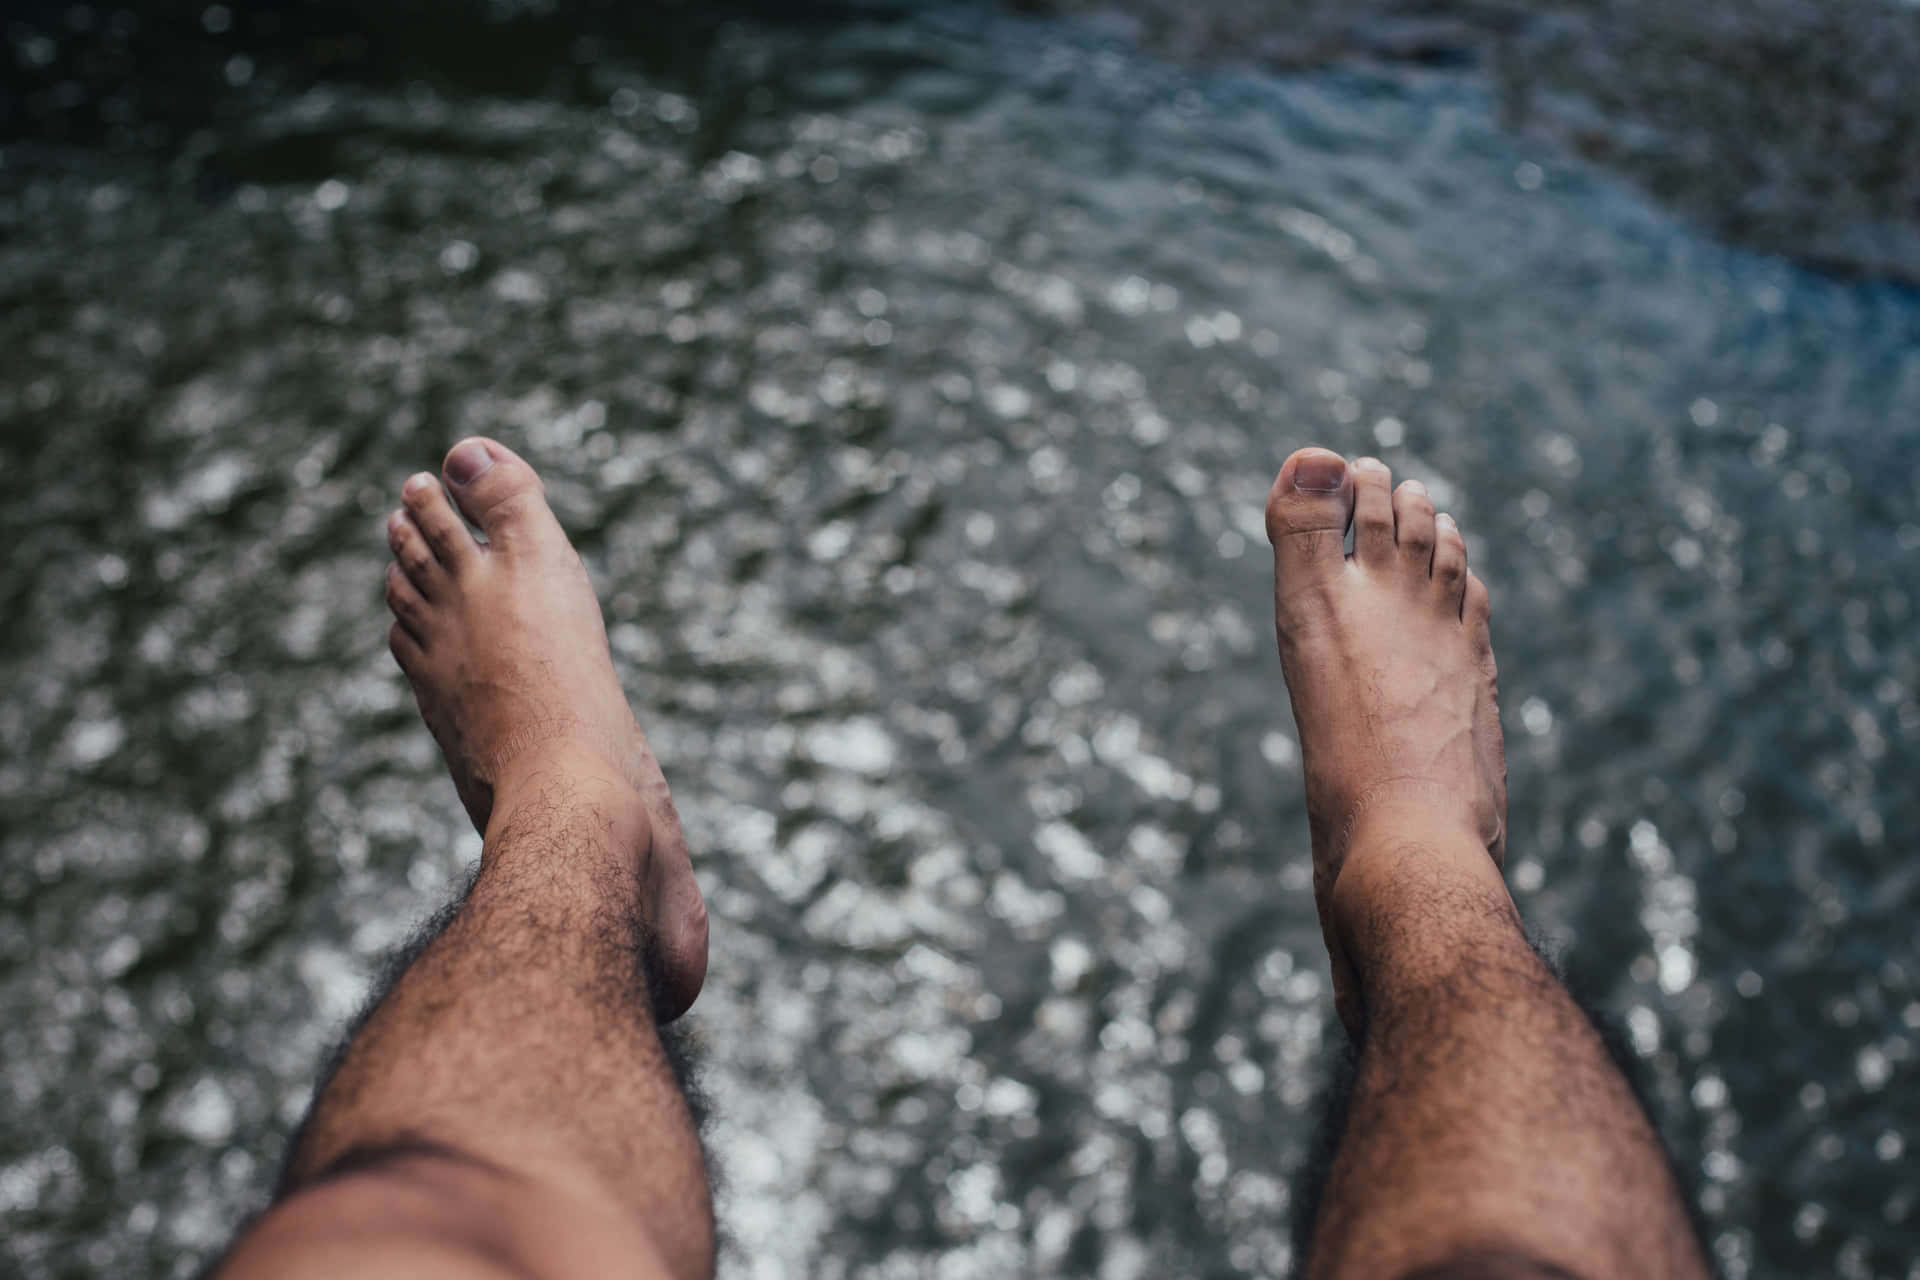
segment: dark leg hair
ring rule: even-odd
[[[1354,1045],[1344,1037],[1329,1056],[1327,1077],[1318,1105],[1306,1159],[1293,1179],[1291,1235],[1295,1268],[1303,1269],[1311,1254],[1320,1210],[1334,1161],[1346,1131],[1357,1074],[1358,1054]]]
[[[273,1197],[276,1201],[291,1192],[292,1155],[299,1150],[314,1115],[314,1103],[323,1095],[345,1058],[348,1049],[406,971],[451,923],[473,887],[478,871],[477,863],[451,900],[427,917],[401,942],[380,959],[371,991],[327,1054],[318,1073],[306,1113],[290,1135],[282,1152],[280,1172],[276,1178]]]
[[[402,976],[455,919],[473,887],[479,871],[477,862],[449,902],[428,916],[380,960],[370,993],[329,1051],[316,1079],[313,1097],[317,1102],[339,1069],[348,1050]],[[702,1045],[685,1019],[656,1027],[668,1063],[684,1096],[706,1158],[709,1180],[717,1194],[720,1174],[708,1141],[713,1103],[703,1081]],[[273,1197],[278,1200],[293,1190],[290,1177],[293,1154],[300,1149],[314,1110],[312,1104],[285,1144]],[[404,1153],[398,1148],[392,1151],[363,1153],[367,1159]],[[641,948],[636,963],[645,965],[646,950]]]
[[[1331,1057],[1306,1160],[1295,1176],[1291,1234],[1295,1263],[1302,1268],[1311,1255],[1321,1204],[1333,1164],[1346,1133],[1362,1045],[1344,1040]],[[1595,1031],[1651,1125],[1654,1117],[1643,1065],[1615,1020],[1595,1007],[1583,992],[1569,987],[1569,995]],[[1564,1272],[1511,1255],[1488,1254],[1421,1270],[1405,1280],[1466,1280],[1471,1277],[1499,1280],[1537,1276],[1544,1280],[1566,1276]],[[1663,1149],[1684,1198],[1690,1221],[1699,1240],[1708,1239],[1698,1206],[1698,1189],[1694,1162],[1678,1163],[1663,1134]],[[1562,987],[1567,986],[1561,948],[1530,932],[1526,940]]]
[[[1402,1280],[1580,1280],[1575,1275],[1558,1267],[1511,1253],[1497,1252],[1475,1254],[1421,1269],[1405,1276]]]

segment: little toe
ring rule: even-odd
[[[1276,589],[1282,593],[1309,582],[1329,580],[1345,567],[1344,539],[1353,514],[1354,486],[1350,470],[1343,456],[1322,448],[1306,448],[1296,452],[1285,461],[1270,491],[1265,509],[1265,528],[1275,551]]]
[[[1446,611],[1456,617],[1461,616],[1468,568],[1468,557],[1464,539],[1456,523],[1450,515],[1442,513],[1435,517],[1436,534],[1432,568],[1432,580],[1437,597]]]
[[[432,599],[444,578],[445,570],[434,554],[425,536],[408,512],[401,510],[391,513],[387,525],[388,541],[397,563],[422,597]]]
[[[1419,480],[1407,480],[1400,485],[1393,495],[1397,547],[1403,566],[1416,581],[1423,584],[1430,577],[1436,536],[1435,507],[1425,487]]]
[[[403,623],[396,621],[389,629],[389,650],[404,674],[411,680],[424,668],[425,653],[421,643]]]
[[[1354,502],[1354,558],[1368,568],[1385,567],[1393,562],[1395,551],[1395,516],[1393,506],[1390,469],[1378,459],[1364,457],[1356,461],[1353,468]]]
[[[1478,574],[1468,570],[1463,594],[1462,615],[1478,651],[1490,659],[1492,654],[1491,629],[1491,602],[1488,588]]]
[[[558,524],[545,500],[543,483],[533,468],[504,445],[486,437],[471,437],[456,444],[448,454],[442,468],[450,491],[462,512],[486,533],[490,544],[512,545],[515,541],[542,537],[559,531]]]
[[[440,563],[457,573],[480,552],[479,546],[465,522],[453,507],[440,483],[432,475],[422,472],[410,477],[403,487],[403,501],[410,516]]]
[[[430,606],[414,585],[405,571],[397,564],[389,564],[386,576],[386,601],[396,620],[424,647],[431,618]]]

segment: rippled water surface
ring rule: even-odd
[[[1523,907],[1631,1036],[1730,1276],[1910,1276],[1920,1233],[1916,803],[1920,297],[1717,246],[1608,175],[1502,130],[1490,85],[1473,69],[1207,73],[1154,60],[1102,26],[938,9],[804,24],[742,19],[704,37],[698,59],[578,45],[566,94],[361,80],[279,91],[158,158],[109,146],[11,147],[1,154],[0,591],[0,1270],[27,1276],[189,1274],[259,1199],[320,1058],[385,950],[455,885],[479,848],[384,647],[382,519],[401,481],[465,431],[494,432],[531,457],[598,577],[622,674],[673,780],[715,916],[712,974],[695,1016],[711,1057],[734,1275],[1279,1275],[1332,1020],[1310,895],[1296,743],[1272,651],[1261,499],[1280,458],[1306,440],[1380,454],[1459,515],[1494,597],[1513,777],[1512,879]]]

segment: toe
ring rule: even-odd
[[[1354,505],[1354,557],[1367,567],[1383,567],[1392,563],[1395,552],[1395,520],[1391,488],[1391,471],[1385,464],[1374,458],[1360,458],[1353,467]]]
[[[404,626],[416,640],[425,642],[430,618],[430,607],[405,572],[398,564],[389,565],[386,577],[386,601],[397,622]]]
[[[409,513],[396,510],[389,518],[387,528],[389,545],[399,566],[421,596],[431,600],[443,580],[445,571],[433,553],[424,535]]]
[[[403,487],[403,500],[409,515],[440,563],[457,573],[479,552],[479,546],[464,521],[454,509],[440,483],[430,474],[418,473],[409,479]]]
[[[1443,608],[1453,616],[1461,616],[1467,573],[1467,551],[1463,537],[1456,523],[1450,515],[1442,513],[1435,517],[1436,531],[1432,570],[1434,588]]]
[[[1480,652],[1490,658],[1492,653],[1490,622],[1491,614],[1490,594],[1485,584],[1478,574],[1469,571],[1467,575],[1462,608],[1462,616]]]
[[[1264,524],[1275,551],[1277,588],[1283,592],[1305,582],[1328,580],[1344,567],[1344,538],[1353,513],[1354,485],[1344,457],[1323,448],[1307,448],[1295,452],[1283,465],[1268,497]]]
[[[543,483],[529,464],[497,441],[482,437],[471,437],[456,444],[444,460],[443,473],[460,510],[486,533],[489,543],[508,545],[518,540],[542,536],[559,528],[545,500]]]
[[[1424,485],[1415,479],[1402,482],[1394,494],[1393,501],[1395,516],[1397,548],[1403,564],[1420,581],[1430,576],[1436,534],[1435,509]]]
[[[390,652],[403,672],[411,680],[422,667],[425,655],[419,640],[401,623],[397,621],[389,628],[389,646]]]

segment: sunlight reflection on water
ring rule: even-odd
[[[192,1271],[254,1202],[323,1050],[387,947],[455,884],[478,848],[383,647],[380,522],[403,478],[468,430],[501,434],[539,464],[607,599],[615,657],[675,785],[717,923],[703,1001],[738,1266],[756,1275],[1284,1273],[1289,1206],[1331,1028],[1307,873],[1298,752],[1268,640],[1261,500],[1278,459],[1305,439],[1380,454],[1458,514],[1494,593],[1512,753],[1516,890],[1643,1057],[1730,1275],[1892,1274],[1918,1198],[1901,1162],[1913,1122],[1914,888],[1889,846],[1917,817],[1904,778],[1920,723],[1911,609],[1920,306],[1896,289],[1834,282],[1708,244],[1609,180],[1502,132],[1469,72],[1205,76],[1156,63],[1090,28],[939,12],[832,28],[738,26],[698,88],[601,60],[590,106],[337,87],[293,97],[214,148],[239,181],[215,203],[128,166],[37,170],[11,189],[4,413],[12,474],[0,764],[4,1254],[21,1273]]]

